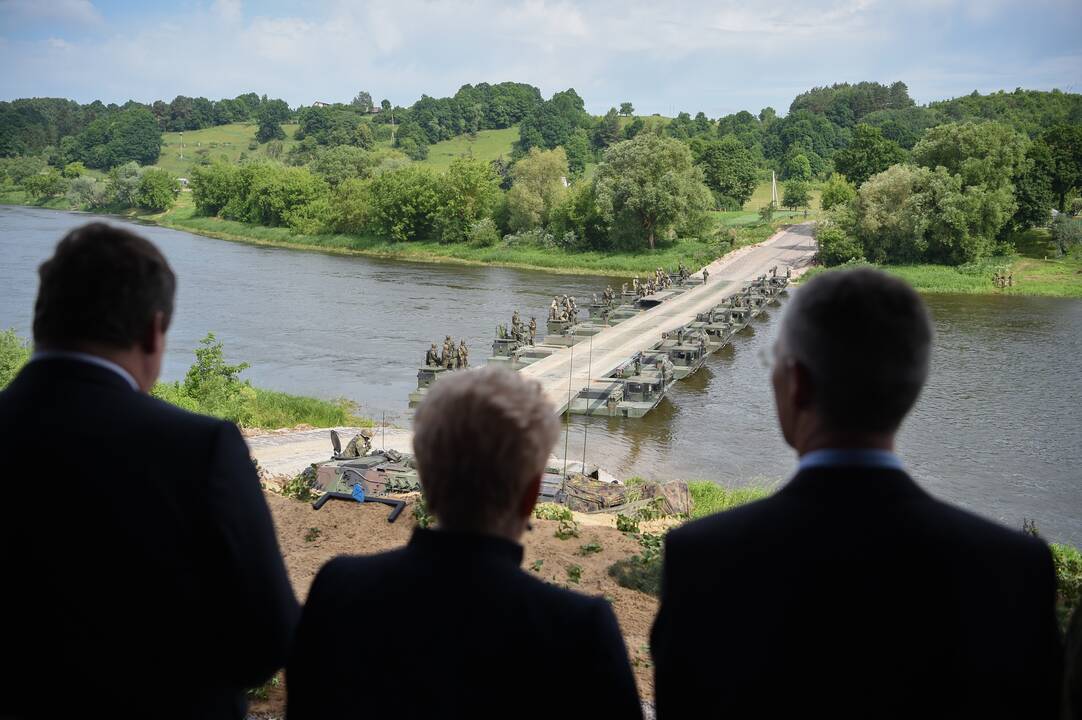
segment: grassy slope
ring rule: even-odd
[[[266,158],[266,144],[261,145],[254,151],[248,149],[249,143],[254,140],[258,127],[255,123],[234,123],[193,131],[163,133],[163,143],[161,156],[156,164],[181,177],[187,177],[198,159],[204,154],[214,161],[223,158],[232,163],[237,162],[243,152],[250,158]],[[286,151],[297,142],[292,137],[298,126],[294,124],[282,125],[286,135],[283,145]]]
[[[474,139],[465,134],[430,146],[428,157],[420,163],[440,170],[446,170],[454,159],[465,156],[488,162],[502,156],[506,159],[510,158],[513,143],[519,139],[518,125],[503,129],[479,131]]]

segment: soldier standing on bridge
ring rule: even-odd
[[[464,339],[462,339],[459,345],[457,357],[457,367],[464,369],[469,367],[469,353],[468,348]]]
[[[703,284],[705,285],[709,277],[709,273],[708,269],[704,268],[702,272],[703,280]]]
[[[425,366],[430,367],[439,367],[440,363],[440,360],[436,344],[432,343],[430,348],[427,352],[425,358]]]
[[[529,324],[529,343],[532,347],[535,343],[535,340],[537,332],[537,323],[535,317],[531,317],[531,320]]]

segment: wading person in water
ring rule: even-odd
[[[875,270],[864,269],[825,273],[798,290],[785,312],[774,349],[772,380],[781,432],[800,457],[796,475],[772,497],[686,525],[667,534],[660,611],[652,632],[658,718],[1056,718],[1061,659],[1055,612],[1056,580],[1049,548],[1042,542],[936,500],[911,479],[894,450],[897,429],[917,399],[928,373],[932,329],[923,302],[907,284]]]
[[[335,558],[320,571],[308,596],[287,674],[289,720],[316,718],[640,718],[640,708],[623,641],[609,603],[559,588],[520,568],[524,548],[519,543],[537,500],[544,467],[559,432],[559,420],[539,385],[505,369],[487,368],[459,372],[436,383],[416,412],[414,444],[424,495],[438,529],[416,529],[407,547],[376,556]],[[386,613],[387,621],[367,622],[372,613]],[[555,676],[558,688],[544,689]]]
[[[244,718],[246,688],[259,686],[284,664],[299,611],[280,556],[270,516],[248,450],[235,425],[181,410],[147,395],[159,374],[174,303],[175,277],[162,255],[149,241],[120,228],[96,222],[71,231],[42,266],[33,322],[35,355],[0,396],[0,473],[8,500],[0,503],[0,576],[0,717]],[[176,684],[163,698],[163,682]]]

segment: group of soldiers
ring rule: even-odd
[[[993,274],[992,280],[994,287],[1003,289],[1002,288],[1013,286],[1013,272],[1005,273],[997,271]]]
[[[573,324],[577,321],[578,309],[575,298],[564,294],[562,297],[558,296],[554,296],[550,306],[549,321],[567,321]]]
[[[608,286],[603,292],[599,301],[599,299],[596,293],[593,294],[592,299],[594,306],[599,306],[605,309],[611,309],[617,305],[616,294],[612,287]],[[626,282],[623,287],[626,293]]]
[[[522,344],[534,345],[537,333],[537,324],[536,317],[531,317],[530,322],[527,324],[522,321],[518,310],[514,310],[509,330],[507,325],[498,325],[497,334],[498,338],[511,338]]]
[[[459,369],[469,367],[469,350],[463,338],[457,346],[449,335],[444,339],[442,350],[438,352],[436,344],[432,343],[426,354],[425,363],[426,367],[442,367],[446,369]]]

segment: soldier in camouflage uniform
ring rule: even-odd
[[[430,367],[439,367],[440,363],[440,360],[436,344],[432,343],[430,348],[427,352],[425,358],[425,366]]]
[[[535,340],[537,332],[537,323],[535,317],[531,317],[528,330],[529,330],[529,343],[531,346],[535,344]]]
[[[342,454],[343,457],[352,458],[364,457],[371,449],[371,443],[372,431],[366,428],[361,430],[359,434],[355,436],[350,440]]]
[[[468,348],[464,339],[462,339],[459,344],[457,356],[457,367],[462,369],[469,367],[469,353]]]
[[[441,359],[443,367],[446,369],[453,369],[456,357],[456,353],[454,344],[452,338],[448,334],[445,338],[443,346]]]

